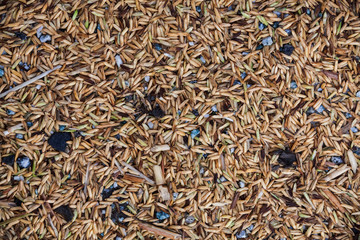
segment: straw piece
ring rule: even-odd
[[[23,126],[23,124],[18,124],[10,128],[2,133],[6,136],[13,132],[22,128]]]
[[[131,181],[133,183],[143,183],[145,179],[144,178],[133,175],[134,174],[125,173],[123,179],[126,180]]]
[[[159,236],[160,236],[172,239],[180,239],[181,237],[181,235],[164,229],[162,228],[157,227],[146,223],[140,222],[138,223],[139,227],[145,230],[153,233]]]
[[[53,229],[53,230],[55,234],[57,238],[58,236],[58,232],[51,219],[51,217],[49,213],[48,215],[48,219],[52,229]]]
[[[14,87],[5,92],[0,94],[0,98],[2,98],[6,96],[8,94],[12,92],[14,92],[20,89],[25,87],[30,84],[31,84],[40,79],[46,76],[52,72],[56,70],[61,68],[62,66],[60,65],[55,67],[54,68],[47,71],[19,85]]]
[[[155,182],[147,177],[139,171],[127,163],[125,162],[121,162],[121,164],[122,164],[126,167],[137,173],[139,176],[143,178],[147,181],[148,181],[149,184],[154,185],[155,183]]]
[[[170,146],[168,145],[158,145],[151,148],[152,153],[153,152],[167,151],[170,150]]]
[[[161,166],[157,165],[154,165],[153,168],[155,179],[156,184],[159,185],[165,184],[165,182],[162,171]]]
[[[158,187],[158,188],[160,195],[164,202],[165,201],[169,201],[171,199],[170,194],[167,187],[161,186]]]
[[[85,178],[84,189],[84,194],[86,197],[87,188],[89,180],[89,174],[90,162],[88,162],[86,172]]]
[[[350,169],[351,168],[346,165],[343,165],[343,166],[331,173],[323,179],[326,181],[330,181],[335,178],[341,175]]]
[[[336,196],[334,196],[332,192],[327,189],[322,189],[322,190],[327,196],[332,203],[343,213],[345,212],[345,209],[342,207],[340,202]]]
[[[14,217],[5,221],[1,222],[0,223],[0,227],[4,226],[10,223],[26,217],[34,215],[35,214],[29,213],[26,214]]]
[[[352,150],[348,150],[347,152],[349,160],[353,173],[355,174],[358,166],[357,160]]]

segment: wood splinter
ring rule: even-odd
[[[154,172],[156,185],[158,185],[158,188],[160,195],[164,201],[166,201],[170,200],[170,194],[167,187],[163,186],[161,186],[165,184],[165,180],[162,171],[161,166],[157,165],[155,165],[153,166],[153,170]]]
[[[181,235],[164,229],[148,224],[147,223],[139,222],[139,224],[138,224],[140,228],[153,233],[156,235],[161,236],[172,239],[180,239],[181,237]]]
[[[62,66],[61,65],[54,67],[54,68],[47,71],[25,82],[10,89],[5,92],[1,93],[0,94],[0,98],[2,98],[4,97],[8,94],[12,92],[14,92],[23,88],[29,85],[46,76],[56,70],[61,68]]]

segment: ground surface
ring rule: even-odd
[[[139,0],[105,1],[24,1],[1,1],[0,10],[0,92],[4,92],[56,66],[62,67],[34,83],[0,99],[0,239],[160,239],[164,238],[207,239],[352,239],[358,234],[359,210],[359,173],[357,162],[360,153],[359,126],[360,97],[359,76],[360,4],[356,1],[143,1]]]

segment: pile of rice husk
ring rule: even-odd
[[[360,219],[359,181],[360,133],[360,4],[357,0],[259,1],[232,0],[206,1],[170,0],[152,1],[140,0],[106,1],[32,0],[0,0],[0,239],[282,239],[358,239]]]

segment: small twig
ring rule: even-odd
[[[147,223],[139,222],[139,227],[150,232],[155,233],[153,234],[157,235],[172,239],[180,239],[181,237],[181,235],[164,229],[148,224]]]
[[[18,124],[14,126],[9,128],[9,129],[3,132],[4,135],[6,136],[13,132],[14,131],[22,128],[23,126],[23,124]]]
[[[155,183],[155,182],[147,177],[139,171],[127,163],[125,162],[121,162],[121,164],[122,164],[126,167],[138,174],[139,176],[143,178],[147,181],[150,183],[148,184],[154,185]]]
[[[327,189],[322,189],[322,190],[333,204],[343,213],[345,212],[345,210],[341,205],[340,201],[337,198],[332,192]]]
[[[90,162],[88,162],[87,167],[85,178],[84,189],[84,194],[86,197],[88,183],[89,179],[89,174]]]
[[[119,164],[117,160],[115,159],[114,161],[116,166],[117,166],[121,174],[124,175],[124,172],[122,168]]]
[[[54,68],[43,73],[19,85],[14,87],[5,92],[0,94],[0,98],[2,98],[6,96],[8,94],[12,92],[14,92],[20,89],[25,87],[30,84],[31,84],[40,79],[46,76],[52,72],[62,67],[61,65],[55,67]]]
[[[17,216],[7,220],[0,223],[0,227],[4,226],[8,224],[21,219],[27,217],[31,215],[35,215],[32,213],[28,213],[23,215]]]
[[[234,209],[236,207],[237,203],[237,201],[238,201],[240,196],[240,192],[236,192],[232,201],[230,209]]]
[[[0,208],[7,208],[16,207],[16,204],[12,202],[0,201]]]
[[[48,215],[48,219],[53,230],[56,236],[57,238],[58,236],[58,232],[51,219],[51,217],[49,213]]]
[[[334,80],[338,80],[338,74],[334,72],[326,70],[323,70],[323,73],[328,77]]]

